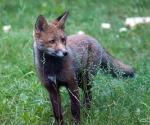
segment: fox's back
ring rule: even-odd
[[[83,34],[73,34],[75,35],[71,35],[67,37],[67,45],[72,51],[75,57],[74,58],[74,59],[78,65],[79,68],[80,66],[80,69],[84,70],[88,68],[89,69],[91,69],[92,66],[92,68],[100,63],[100,60],[102,56],[102,51],[103,51],[101,46],[97,41],[97,40],[87,35]]]
[[[87,50],[87,47],[94,47],[96,50],[96,48],[99,49],[101,48],[101,46],[97,41],[97,40],[90,36],[85,34],[74,34],[67,37],[67,46],[71,47],[73,50],[77,50],[82,49],[82,52],[84,48],[84,51]]]

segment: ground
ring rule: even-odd
[[[140,16],[144,17],[149,15],[150,11],[150,0],[133,0],[129,2],[122,0],[110,1],[112,0],[96,0],[92,1],[88,0],[82,1],[78,0],[74,1],[63,0],[65,1],[55,0],[47,1],[35,0],[37,1],[31,0],[26,1],[20,0],[14,1],[2,0],[0,6],[0,50],[0,119],[0,124],[5,125],[24,125],[22,124],[43,125],[52,124],[54,121],[52,110],[47,91],[41,85],[39,81],[34,68],[33,53],[32,45],[33,43],[32,33],[35,21],[40,14],[42,14],[50,21],[69,9],[70,13],[66,26],[66,31],[68,35],[82,31],[96,38],[109,53],[125,63],[134,67],[137,73],[137,77],[134,79],[130,79],[114,78],[101,72],[99,72],[94,81],[93,88],[93,98],[92,107],[87,116],[82,113],[82,120],[81,125],[122,125],[120,124],[129,125],[146,125],[150,124],[150,54],[149,50],[150,46],[150,24],[140,25],[137,26],[132,29],[127,27],[127,31],[119,32],[120,28],[125,27],[124,22],[127,17],[136,17]],[[68,102],[69,98],[66,90],[62,87],[61,91],[64,119],[66,124],[72,124],[72,119],[70,111],[70,105]],[[108,23],[111,25],[111,29],[105,29],[101,27],[101,23]],[[3,26],[10,26],[11,26],[10,30],[6,33],[3,29]],[[81,111],[85,111],[83,107]]]

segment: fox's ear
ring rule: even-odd
[[[65,29],[65,24],[69,14],[69,11],[66,11],[65,13],[60,16],[56,19],[51,22],[51,23],[56,25],[61,29]]]
[[[48,23],[44,16],[42,15],[40,15],[37,19],[35,25],[35,31],[36,33],[40,33],[41,31],[45,31],[48,27]]]

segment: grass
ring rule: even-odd
[[[66,10],[70,10],[70,15],[67,22],[66,31],[68,35],[71,34],[76,33],[81,30],[97,39],[102,44],[106,50],[119,60],[121,60],[127,64],[132,65],[136,70],[138,76],[134,79],[117,79],[99,72],[94,81],[93,90],[93,97],[92,108],[86,118],[82,113],[82,125],[122,125],[120,124],[129,125],[146,125],[150,124],[150,54],[149,50],[150,46],[150,29],[150,25],[140,25],[133,29],[128,28],[126,32],[119,33],[120,28],[124,27],[124,21],[126,17],[144,16],[148,16],[150,12],[150,0],[135,0],[128,2],[121,0],[112,1],[108,0],[104,0],[98,1],[99,0],[89,1],[91,0],[81,1],[78,0],[74,1],[64,0],[63,2],[58,0],[44,1],[37,0],[35,1],[31,0],[25,1],[21,0],[15,1],[2,0],[0,6],[0,26],[1,30],[0,35],[0,107],[0,124],[5,125],[43,125],[52,124],[54,121],[51,104],[50,104],[47,92],[41,85],[38,79],[34,68],[32,44],[33,43],[32,32],[36,19],[40,13],[41,14],[45,15],[50,21],[60,15]],[[61,90],[64,120],[67,125],[72,124],[70,109],[70,104],[68,104],[69,97],[67,91],[62,88]],[[112,28],[108,30],[100,28],[102,22],[110,23]],[[11,25],[11,30],[7,33],[3,32],[2,27],[5,25]]]

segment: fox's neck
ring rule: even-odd
[[[63,65],[63,59],[61,58],[59,58],[49,55],[43,51],[38,50],[40,51],[39,52],[40,60],[39,60],[41,64],[41,66],[43,69],[44,73],[48,74],[46,75],[51,75],[52,76],[56,75],[60,73]]]

